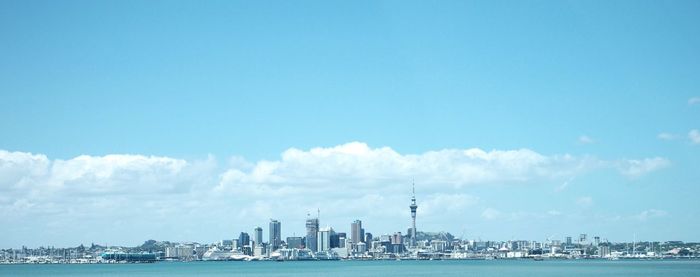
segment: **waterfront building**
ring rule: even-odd
[[[202,245],[199,245],[195,246],[194,250],[197,260],[201,260],[203,256],[203,255],[208,249],[206,246]]]
[[[397,232],[393,234],[391,238],[391,243],[394,244],[402,244],[402,236],[401,232]]]
[[[380,241],[383,242],[390,242],[392,238],[392,236],[388,234],[385,234],[380,236]]]
[[[190,260],[195,257],[193,257],[194,252],[194,248],[193,246],[185,245],[177,245],[179,246],[171,247],[166,247],[165,250],[165,257],[168,258],[173,259]]]
[[[556,246],[561,246],[561,241],[559,240],[552,240],[551,243],[551,245]]]
[[[365,233],[364,236],[364,242],[367,244],[369,244],[373,239],[372,233]]]
[[[282,223],[277,220],[271,219],[271,221],[269,225],[269,243],[272,251],[276,250],[280,248],[282,242],[281,237],[281,224]]]
[[[238,242],[238,246],[241,248],[245,247],[249,245],[250,245],[250,238],[249,234],[245,232],[241,232],[239,236]]]
[[[306,242],[305,244],[306,248],[313,252],[317,252],[318,250],[318,243],[317,239],[319,228],[319,221],[318,217],[316,218],[308,218],[306,221]]]
[[[431,247],[433,251],[440,252],[444,252],[447,248],[447,242],[443,240],[434,240],[432,241],[431,242]]]
[[[367,252],[367,248],[365,243],[364,242],[360,242],[356,244],[356,252],[359,253],[363,253]]]
[[[353,243],[357,243],[362,242],[363,238],[361,232],[362,234],[362,222],[358,219],[351,223],[351,237],[350,237]]]
[[[177,258],[177,256],[176,247],[166,247],[165,250],[165,257],[168,258]]]
[[[235,240],[231,240],[231,249],[238,249],[240,247],[239,242],[239,240],[237,239],[233,239]]]
[[[330,238],[330,248],[336,248],[340,247],[340,239],[339,234],[335,232],[331,229]]]
[[[327,251],[331,249],[331,241],[330,239],[332,231],[332,228],[328,227],[319,230],[317,234],[317,252],[323,251]]]
[[[255,246],[253,252],[253,256],[258,257],[260,257],[264,255],[265,253],[265,248],[261,246]]]
[[[245,255],[253,256],[254,247],[251,245],[245,245],[241,247],[241,252]]]
[[[347,237],[346,233],[342,232],[341,232],[339,233],[338,234],[338,245],[335,247],[345,247],[347,239]]]
[[[352,252],[354,243],[353,244],[352,239],[349,239],[349,238],[345,240],[345,244],[344,246],[346,249],[348,253],[350,253]]]
[[[286,240],[287,248],[292,249],[299,249],[303,248],[304,244],[303,245],[304,238],[300,237],[287,237]]]
[[[384,252],[382,247],[382,242],[380,241],[371,241],[370,245],[370,249],[374,251],[380,252]]]
[[[262,245],[263,243],[263,229],[260,227],[256,227],[254,230],[254,240],[257,245]]]

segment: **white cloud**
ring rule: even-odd
[[[659,157],[649,158],[638,160],[633,159],[620,161],[618,164],[618,168],[623,175],[633,178],[636,178],[664,168],[670,166],[670,161],[667,159]]]
[[[700,144],[700,131],[696,129],[694,129],[690,131],[689,130],[688,137],[693,144]]]
[[[547,215],[552,216],[557,216],[562,215],[562,213],[556,210],[551,210],[547,212]]]
[[[60,213],[71,215],[99,213],[102,208],[115,208],[115,204],[136,204],[132,207],[140,207],[151,204],[155,201],[163,201],[162,196],[176,194],[187,194],[193,189],[206,182],[211,182],[216,175],[212,173],[215,168],[213,158],[203,161],[189,161],[165,157],[134,155],[81,156],[66,160],[49,160],[46,156],[27,153],[0,151],[0,191],[5,191],[4,195],[15,200],[14,204],[31,205],[36,209],[11,210],[0,201],[0,215],[19,216]],[[148,200],[141,203],[133,203],[136,198]]]
[[[231,230],[246,230],[262,224],[270,217],[302,223],[306,213],[320,208],[326,224],[342,226],[359,216],[370,226],[397,226],[402,229],[407,223],[407,202],[410,196],[410,180],[415,178],[420,215],[426,221],[442,222],[469,214],[475,217],[512,219],[528,217],[555,216],[552,212],[535,214],[521,213],[503,213],[491,208],[483,210],[481,198],[467,193],[474,186],[524,186],[552,182],[568,184],[575,177],[598,169],[617,168],[624,174],[637,176],[663,167],[669,162],[661,158],[624,161],[605,161],[590,156],[546,155],[527,149],[510,150],[446,149],[415,154],[402,154],[388,147],[372,148],[358,141],[332,147],[303,150],[292,148],[282,153],[279,159],[251,162],[239,157],[227,159],[221,165],[212,156],[202,160],[187,160],[169,157],[134,155],[79,156],[71,159],[50,159],[44,155],[0,150],[0,225],[32,226],[46,234],[54,228],[56,235],[70,233],[82,239],[100,239],[106,236],[87,226],[99,226],[119,233],[121,237],[137,237],[148,236],[159,239],[198,239],[180,237],[200,231],[201,235],[218,239],[229,237]],[[184,222],[194,222],[208,227],[201,231]],[[285,229],[303,231],[303,223]]]
[[[325,188],[329,184],[351,184],[357,188],[373,187],[377,185],[406,184],[409,179],[414,178],[424,185],[437,185],[457,188],[467,185],[497,183],[521,183],[541,179],[553,179],[576,174],[596,166],[595,160],[564,155],[546,156],[527,149],[504,151],[494,150],[489,152],[475,148],[463,150],[453,149],[426,152],[422,154],[401,154],[388,147],[372,148],[363,143],[355,142],[328,148],[316,148],[306,151],[293,148],[284,152],[279,161],[259,161],[250,171],[231,167],[224,175],[218,189],[241,189],[255,193],[268,193],[272,190],[283,190],[294,184],[305,184],[303,186]]]
[[[491,208],[486,208],[488,209],[483,210],[481,214],[481,217],[488,220],[491,220],[500,218],[502,214],[501,212],[495,209]]]
[[[160,193],[178,189],[177,185],[184,185],[178,180],[184,176],[180,175],[188,165],[188,161],[164,157],[150,157],[139,155],[108,155],[100,157],[87,156],[83,155],[69,160],[58,160],[54,161],[47,183],[52,188],[60,187],[74,193],[100,194],[105,193],[128,193],[136,191],[142,192],[146,191]]]
[[[421,211],[428,216],[432,215],[436,215],[440,213],[459,213],[463,211],[467,208],[475,206],[479,202],[479,198],[474,196],[462,193],[451,194],[443,193],[435,193],[427,196],[426,200],[420,203]]]
[[[678,138],[678,135],[673,134],[669,133],[662,132],[657,135],[657,138],[661,140],[674,140]]]
[[[641,212],[633,217],[635,219],[642,221],[646,221],[650,219],[655,218],[664,217],[668,215],[668,212],[661,210],[654,209],[650,209]]]
[[[583,196],[585,197],[580,197],[576,200],[576,204],[581,207],[589,207],[593,205],[593,203],[594,203],[592,198],[588,196]]]
[[[689,99],[688,102],[689,105],[694,105],[700,103],[700,97],[693,97]]]
[[[584,135],[583,135],[578,138],[578,142],[581,144],[590,144],[595,143],[595,140],[588,136]]]

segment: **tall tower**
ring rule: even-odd
[[[254,229],[254,237],[256,245],[262,245],[263,243],[263,229],[259,226]]]
[[[351,223],[351,239],[353,244],[356,244],[362,242],[364,238],[362,234],[361,235],[362,229],[362,224],[361,220],[358,219]]]
[[[269,225],[269,243],[273,252],[275,250],[281,247],[281,222],[277,220],[271,219],[271,221]]]
[[[416,245],[416,215],[417,207],[415,195],[415,183],[413,182],[412,190],[413,194],[411,200],[411,205],[409,206],[411,210],[412,224],[412,228],[411,241],[411,245],[414,246]]]
[[[305,244],[306,248],[314,252],[318,252],[318,241],[317,237],[319,229],[319,218],[311,218],[309,213],[305,224],[306,228],[306,240]]]

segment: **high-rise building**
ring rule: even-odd
[[[401,232],[398,232],[394,233],[391,239],[391,243],[394,244],[402,244],[402,236]]]
[[[362,236],[362,222],[358,219],[351,223],[351,241],[356,244],[360,242],[364,239]]]
[[[240,245],[239,246],[239,241],[238,239],[235,239],[231,240],[232,244],[231,245],[231,249],[239,249]]]
[[[338,234],[337,232],[338,239],[338,243],[336,247],[345,247],[346,245],[347,238],[347,234],[344,232],[339,232]]]
[[[306,221],[306,248],[314,252],[318,252],[318,244],[317,237],[319,229],[319,219],[317,218],[308,218]]]
[[[281,247],[281,224],[282,223],[277,220],[271,219],[271,221],[269,225],[269,242],[270,246],[273,251]]]
[[[333,231],[331,231],[330,236],[330,248],[336,248],[340,247],[340,239],[339,234]]]
[[[364,242],[369,245],[373,238],[372,233],[365,233],[364,236]]]
[[[572,245],[572,238],[571,236],[567,236],[565,240],[567,245]]]
[[[330,239],[332,231],[332,228],[328,227],[324,228],[321,228],[317,234],[317,251],[326,251],[330,250],[331,246],[330,245]]]
[[[250,238],[249,234],[245,232],[241,232],[238,241],[238,246],[242,248],[243,247],[248,246],[250,243]]]
[[[257,246],[258,245],[262,245],[263,243],[263,231],[261,227],[256,227],[254,230],[254,240]]]
[[[301,237],[287,237],[286,240],[287,244],[287,248],[292,249],[301,249],[303,244],[303,238]]]
[[[412,226],[411,230],[413,232],[409,234],[411,238],[411,246],[415,246],[416,244],[416,217],[417,207],[415,195],[415,183],[413,183],[412,188],[412,192],[413,194],[411,200],[411,204],[409,207],[411,211],[412,222]]]
[[[356,250],[354,250],[358,253],[365,253],[367,251],[367,247],[365,243],[361,242],[360,242],[355,245]]]

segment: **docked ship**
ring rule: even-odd
[[[202,260],[207,261],[249,261],[254,259],[251,256],[240,253],[236,251],[232,251],[222,250],[216,247],[212,247],[203,254]]]

